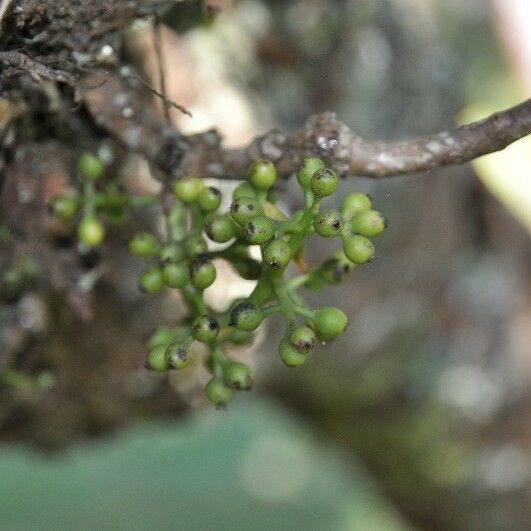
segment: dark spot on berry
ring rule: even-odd
[[[236,212],[239,210],[239,204],[236,202],[232,202],[230,208],[231,211]]]
[[[340,220],[336,220],[332,223],[332,227],[337,230],[341,227],[341,222]]]
[[[219,326],[217,320],[211,316],[209,316],[208,319],[208,328],[211,330],[215,330],[219,328]]]
[[[221,194],[220,190],[214,187],[208,187],[208,190],[213,194],[217,196],[221,195]]]

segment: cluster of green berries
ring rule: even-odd
[[[77,237],[79,242],[89,247],[99,246],[105,238],[105,226],[102,220],[104,218],[115,223],[125,221],[129,210],[134,205],[135,201],[130,195],[119,190],[115,183],[109,182],[104,185],[99,185],[105,169],[102,160],[90,152],[85,152],[80,155],[78,163],[78,168],[82,183],[82,194],[64,193],[54,198],[50,206],[52,214],[58,219],[67,224],[77,221]]]
[[[290,218],[276,206],[272,189],[277,179],[276,167],[267,160],[258,160],[250,168],[248,178],[234,190],[229,210],[221,213],[222,197],[220,191],[195,177],[183,177],[174,184],[174,205],[165,212],[166,234],[161,238],[150,232],[136,233],[128,243],[132,254],[152,261],[140,275],[140,288],[152,294],[166,288],[179,289],[190,313],[181,325],[174,328],[160,327],[149,339],[146,368],[160,372],[185,368],[190,363],[193,341],[205,343],[210,353],[206,367],[213,376],[206,387],[207,398],[217,406],[224,406],[235,390],[247,390],[253,385],[249,366],[230,359],[227,354],[230,346],[250,343],[253,333],[265,319],[275,314],[283,315],[286,325],[286,332],[279,345],[279,356],[288,367],[301,366],[318,342],[327,342],[342,333],[349,322],[344,312],[335,307],[309,308],[297,292],[301,288],[315,289],[344,281],[354,266],[372,261],[375,251],[371,238],[381,233],[387,225],[383,216],[373,209],[370,198],[362,193],[350,193],[344,197],[339,211],[321,208],[321,200],[337,191],[338,176],[318,158],[305,158],[297,173],[297,179],[303,191],[304,207]],[[227,260],[244,279],[256,280],[256,286],[247,299],[235,301],[226,311],[216,312],[206,304],[202,293],[216,280],[215,258]],[[340,237],[342,247],[323,263],[307,267],[302,258],[303,242],[314,233],[325,238]],[[292,261],[299,269],[299,274],[286,280],[286,270]],[[262,261],[257,261],[250,256],[251,246],[260,246]]]

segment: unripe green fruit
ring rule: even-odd
[[[183,247],[186,254],[189,258],[194,258],[198,255],[203,254],[208,251],[208,246],[205,240],[199,235],[190,235],[183,241]]]
[[[165,354],[166,367],[170,370],[178,370],[183,368],[187,366],[190,362],[190,350],[188,346],[183,344],[179,342],[174,342],[169,345],[166,349]]]
[[[232,218],[238,225],[242,226],[249,222],[253,218],[263,213],[260,203],[254,197],[241,197],[234,200],[230,207],[230,214]]]
[[[202,180],[198,178],[189,176],[187,177],[183,177],[177,181],[174,185],[174,192],[177,198],[184,203],[189,204],[195,202],[198,198],[199,195],[204,188],[204,184]]]
[[[102,161],[96,156],[89,152],[84,152],[80,155],[79,162],[79,169],[82,175],[87,179],[93,181],[97,180],[101,176],[103,172],[104,168]]]
[[[214,187],[207,187],[202,190],[198,195],[197,202],[200,208],[205,212],[212,212],[218,209],[221,203],[222,199],[220,190]]]
[[[140,276],[140,286],[143,291],[150,293],[155,293],[160,291],[164,286],[164,280],[161,268],[158,266],[149,267],[142,272]]]
[[[336,211],[328,209],[319,212],[315,218],[313,223],[316,233],[324,237],[334,237],[339,235],[344,225],[344,221],[341,215]]]
[[[183,262],[179,263],[169,263],[165,264],[162,268],[162,274],[165,285],[171,288],[182,289],[189,281],[189,270],[187,265]]]
[[[78,227],[78,237],[81,243],[91,246],[97,246],[103,241],[105,233],[104,227],[95,216],[89,215],[82,219]]]
[[[263,190],[267,190],[273,186],[277,178],[277,172],[275,166],[272,162],[265,160],[256,160],[251,166],[249,174],[249,181],[256,189]]]
[[[201,342],[207,343],[211,342],[215,340],[219,332],[219,325],[217,320],[213,316],[209,315],[202,315],[195,318],[192,324],[192,334],[195,339]]]
[[[161,249],[159,254],[159,258],[162,263],[175,263],[179,262],[184,259],[185,255],[183,248],[179,245],[175,244],[165,244]]]
[[[134,255],[140,257],[146,257],[154,255],[158,250],[158,242],[155,236],[148,232],[141,232],[136,234],[129,240],[128,247],[130,252]]]
[[[229,325],[233,326],[239,330],[250,332],[256,329],[262,322],[264,317],[263,315],[263,311],[250,302],[244,302],[237,305],[231,312]]]
[[[279,353],[280,357],[285,364],[289,367],[296,367],[302,365],[306,360],[306,354],[298,350],[294,347],[284,338],[279,345]]]
[[[288,243],[280,239],[275,239],[263,246],[262,252],[262,256],[265,263],[270,267],[274,269],[281,269],[287,266],[291,258],[291,249]]]
[[[186,210],[181,203],[175,203],[171,208],[168,216],[167,217],[167,221],[168,235],[170,239],[174,241],[178,241],[182,240],[185,236],[186,232]]]
[[[343,238],[343,250],[347,258],[351,261],[357,264],[362,264],[370,261],[373,259],[375,252],[374,246],[370,240],[364,236],[358,235],[345,235]]]
[[[233,201],[241,198],[246,197],[256,198],[256,191],[251,184],[247,182],[243,182],[235,188],[232,195]]]
[[[312,320],[312,322],[318,334],[324,339],[330,339],[342,333],[346,328],[348,321],[346,314],[338,308],[332,307],[324,307],[317,310]]]
[[[258,215],[260,216],[253,217],[244,227],[244,233],[247,241],[252,244],[261,245],[272,239],[274,235],[274,226],[271,220],[265,216]]]
[[[166,354],[167,344],[160,344],[154,346],[149,349],[145,364],[146,369],[158,372],[165,372],[167,369],[166,358]]]
[[[147,346],[149,350],[157,346],[163,345],[165,348],[176,339],[178,333],[176,329],[167,327],[159,327],[150,337]]]
[[[199,289],[205,289],[215,282],[216,274],[216,270],[213,264],[207,257],[199,256],[192,264],[190,268],[190,279],[192,284]]]
[[[67,221],[71,219],[76,213],[78,205],[77,199],[74,196],[63,195],[58,197],[53,201],[52,206],[53,215],[63,220]]]
[[[213,241],[219,243],[225,243],[227,242],[236,236],[236,232],[234,223],[228,214],[220,214],[222,215],[215,216],[209,220],[205,227],[205,234]]]
[[[262,274],[262,270],[261,263],[251,258],[241,259],[232,261],[231,264],[236,270],[241,277],[246,280],[258,280]]]
[[[235,345],[245,345],[251,342],[253,337],[251,332],[248,332],[236,329],[232,329],[228,340]]]
[[[351,192],[345,196],[342,200],[341,205],[341,210],[342,214],[346,217],[352,217],[357,215],[363,212],[371,209],[372,204],[370,198],[365,194],[358,192]]]
[[[387,225],[386,219],[382,215],[381,213],[374,210],[368,210],[361,213],[354,217],[349,223],[349,228],[356,233],[369,238],[381,234]]]
[[[289,340],[292,346],[301,352],[306,353],[308,352],[316,346],[317,342],[316,334],[310,327],[306,326],[299,326],[292,331],[289,337]]]
[[[319,197],[324,197],[332,195],[336,191],[338,183],[338,179],[337,175],[334,171],[330,169],[325,168],[319,170],[315,172],[311,179],[311,188],[315,195]]]
[[[230,399],[232,395],[233,391],[225,382],[222,378],[218,377],[213,377],[207,384],[205,388],[206,393],[209,401],[218,407],[223,407],[227,404]]]
[[[315,157],[305,157],[301,163],[297,171],[297,179],[300,185],[305,189],[309,189],[310,187],[311,180],[316,171],[324,168],[325,166],[324,162],[320,159]]]
[[[252,386],[253,382],[250,368],[244,363],[229,361],[223,368],[223,373],[226,384],[233,389],[242,390],[250,390]]]

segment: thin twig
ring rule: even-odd
[[[165,103],[168,101],[166,87],[165,64],[162,52],[161,33],[161,26],[159,18],[157,14],[154,15],[153,34],[155,53],[157,60],[157,66],[159,78],[159,87],[163,102],[164,115],[167,121],[171,123],[171,118],[169,110],[169,105]]]

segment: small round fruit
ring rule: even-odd
[[[77,199],[73,196],[63,195],[58,197],[53,201],[52,206],[52,211],[54,216],[63,220],[67,221],[71,219],[76,213],[78,205]]]
[[[140,277],[140,286],[143,291],[150,293],[155,293],[160,291],[164,286],[164,280],[162,270],[159,266],[154,266],[146,268],[141,274]]]
[[[336,191],[338,183],[338,178],[336,173],[332,169],[322,168],[324,169],[317,170],[312,177],[310,183],[312,191],[319,197],[324,197],[332,195]]]
[[[148,257],[154,255],[158,250],[158,242],[156,238],[152,233],[146,232],[139,232],[134,235],[129,241],[128,246],[130,252],[134,255],[140,257]]]
[[[258,328],[262,322],[264,317],[263,315],[263,311],[250,302],[243,302],[234,307],[231,313],[229,325],[234,327],[239,330],[250,332]]]
[[[223,374],[226,384],[233,389],[242,390],[250,390],[252,386],[253,382],[250,368],[244,363],[229,361],[223,368]]]
[[[197,198],[197,202],[200,208],[205,212],[212,212],[218,209],[221,203],[222,199],[220,190],[214,187],[209,187],[202,189]]]
[[[341,211],[344,216],[348,217],[352,217],[357,215],[363,212],[371,209],[372,204],[370,198],[365,194],[358,192],[351,192],[345,196],[342,200],[341,205]]]
[[[189,204],[194,202],[197,200],[200,193],[204,189],[204,184],[202,180],[198,178],[189,176],[187,177],[183,177],[177,181],[174,185],[174,192],[177,198],[184,203]]]
[[[204,256],[199,256],[192,264],[190,268],[190,279],[192,284],[199,289],[205,289],[211,285],[212,285],[216,278],[216,269],[210,260]]]
[[[279,353],[280,357],[285,364],[289,367],[296,367],[302,365],[306,360],[306,354],[298,350],[294,347],[284,338],[279,345]]]
[[[232,395],[233,391],[225,382],[223,378],[217,377],[213,377],[207,384],[205,388],[206,393],[209,400],[213,404],[218,407],[222,407],[226,406]]]
[[[326,339],[330,339],[342,333],[346,328],[348,321],[346,314],[338,308],[332,307],[324,307],[317,310],[312,320],[315,329],[319,335]]]
[[[160,372],[164,372],[167,370],[166,357],[166,352],[167,344],[160,344],[154,346],[149,349],[145,364],[146,369],[153,371]]]
[[[165,360],[167,369],[172,370],[176,370],[181,369],[187,366],[190,362],[190,349],[185,345],[179,342],[175,342],[166,347],[165,354]]]
[[[104,225],[94,216],[90,215],[82,219],[78,227],[78,237],[81,243],[91,246],[97,246],[103,241],[105,233]]]
[[[215,340],[218,335],[219,331],[219,325],[217,320],[213,316],[209,315],[202,315],[195,318],[192,324],[192,334],[195,339],[201,342],[205,343],[209,343]]]
[[[386,219],[382,215],[381,213],[374,210],[368,210],[359,214],[352,219],[349,224],[349,227],[356,233],[369,238],[379,235],[383,232],[387,225]]]
[[[265,263],[270,267],[274,269],[281,269],[287,266],[291,258],[291,249],[288,243],[281,239],[275,239],[262,247],[262,256]]]
[[[323,237],[334,237],[339,235],[344,225],[344,221],[342,216],[337,211],[328,209],[319,212],[315,218],[313,223],[316,233]]]
[[[149,350],[156,346],[163,345],[165,348],[176,339],[177,335],[177,330],[173,328],[165,327],[159,327],[149,338],[147,346]]]
[[[297,171],[297,179],[300,185],[305,189],[309,189],[310,187],[311,180],[316,171],[324,168],[325,166],[324,162],[320,159],[315,157],[305,157],[301,163]]]
[[[243,182],[237,186],[233,192],[232,197],[234,201],[243,197],[247,197],[256,198],[256,191],[251,184],[247,182]]]
[[[291,345],[299,351],[304,353],[308,352],[315,347],[317,343],[317,339],[314,331],[310,327],[306,326],[299,326],[292,330],[289,338]]]
[[[246,240],[252,244],[261,245],[272,239],[274,235],[274,226],[271,220],[265,216],[260,216],[253,217],[244,227],[244,232]]]
[[[96,156],[89,152],[84,152],[80,155],[79,162],[79,169],[82,175],[89,180],[94,181],[98,179],[102,175],[104,168],[102,161]]]
[[[236,236],[236,232],[234,223],[228,214],[220,214],[222,215],[215,216],[206,223],[205,230],[206,235],[213,241],[219,243],[225,243],[227,242]]]
[[[362,264],[370,261],[374,258],[375,250],[373,243],[369,239],[364,236],[358,235],[347,235],[343,237],[343,250],[347,258],[351,261],[357,264]]]
[[[251,342],[253,337],[251,332],[248,332],[236,329],[232,329],[230,334],[227,340],[236,345],[245,345]]]
[[[179,245],[175,244],[166,244],[160,249],[159,258],[162,263],[175,263],[179,262],[184,259],[185,255],[183,248]]]
[[[206,242],[201,235],[189,235],[184,239],[183,247],[185,252],[188,257],[193,258],[200,254],[204,254],[208,250],[208,246]]]
[[[265,160],[256,160],[251,166],[249,173],[249,181],[257,190],[267,190],[273,186],[277,178],[277,172],[275,166],[272,162]]]
[[[252,197],[241,197],[234,200],[230,207],[230,214],[232,218],[238,225],[242,226],[249,222],[250,220],[263,212],[262,208],[258,200]]]
[[[171,288],[182,289],[189,281],[189,269],[185,263],[181,262],[182,263],[168,263],[162,266],[162,274],[165,285]]]

